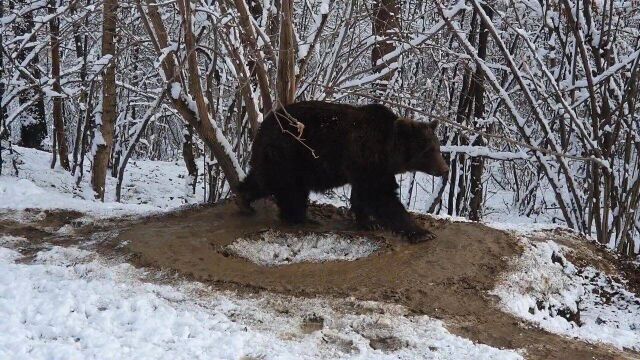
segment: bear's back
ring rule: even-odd
[[[354,131],[364,130],[364,128],[370,128],[381,131],[387,131],[398,117],[386,106],[379,104],[372,104],[357,106],[319,101],[304,101],[287,105],[283,109],[270,113],[264,121],[261,127],[266,129],[270,128],[277,129],[281,133],[283,129],[290,131],[298,129],[292,124],[296,121],[303,124],[307,136],[320,136],[324,133],[329,132],[344,137]]]
[[[306,101],[291,104],[269,114],[265,119],[254,142],[252,160],[252,167],[261,167],[282,173],[284,168],[293,163],[291,170],[306,180],[301,180],[315,190],[320,190],[337,186],[346,182],[347,173],[374,163],[384,167],[386,163],[388,145],[393,133],[394,120],[398,117],[386,106],[375,104],[357,106],[317,101]],[[295,126],[296,121],[302,124],[302,135],[299,128]]]

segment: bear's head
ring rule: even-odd
[[[440,151],[440,142],[435,132],[438,122],[423,123],[408,119],[402,118],[398,118],[395,124],[395,132],[394,151],[396,156],[395,163],[398,173],[408,171],[420,171],[435,176],[444,176],[448,174],[449,168]]]

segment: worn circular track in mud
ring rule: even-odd
[[[618,359],[621,354],[605,347],[581,343],[527,326],[517,319],[497,309],[494,300],[487,295],[508,265],[508,259],[519,254],[521,250],[516,239],[503,232],[475,223],[458,223],[418,216],[419,222],[437,235],[435,240],[415,245],[407,243],[403,239],[386,232],[357,232],[347,211],[330,206],[311,205],[310,215],[318,224],[287,228],[277,220],[275,207],[267,201],[259,203],[257,213],[250,217],[239,215],[233,205],[227,204],[189,209],[161,216],[146,218],[121,231],[116,241],[132,254],[137,264],[175,271],[199,281],[211,282],[221,287],[252,291],[264,290],[299,296],[352,296],[358,299],[391,302],[404,305],[414,312],[445,320],[451,331],[475,341],[502,348],[525,349],[527,358],[552,359]],[[356,260],[319,263],[301,263],[267,268],[230,255],[222,249],[238,238],[266,229],[276,229],[280,231],[323,231],[366,236],[385,243],[385,247],[368,257]]]

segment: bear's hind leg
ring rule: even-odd
[[[286,189],[282,189],[274,193],[276,201],[280,211],[280,217],[284,222],[292,224],[301,224],[307,221],[306,213],[307,213],[309,190],[301,189],[290,188]]]
[[[239,184],[238,189],[238,197],[236,201],[237,205],[241,211],[241,212],[249,214],[255,212],[251,205],[252,202],[261,198],[265,197],[267,194],[262,188],[257,180],[255,172],[251,171],[247,175],[245,179]]]
[[[375,221],[374,221],[372,212],[366,198],[366,193],[362,187],[355,184],[352,186],[350,200],[351,206],[351,210],[355,216],[356,222],[361,229],[368,230],[373,230],[378,228],[381,226]]]

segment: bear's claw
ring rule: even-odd
[[[429,231],[424,229],[420,229],[409,233],[406,233],[405,236],[409,242],[414,244],[419,243],[420,243],[432,240],[436,238],[436,235]]]

